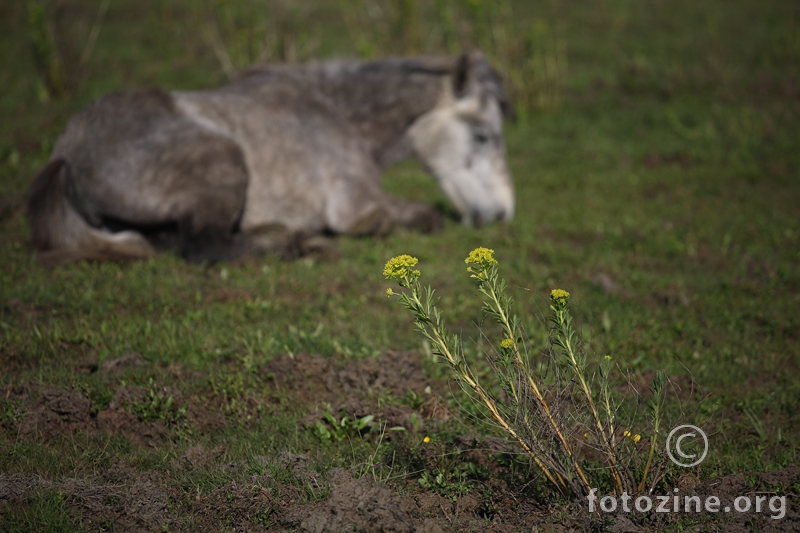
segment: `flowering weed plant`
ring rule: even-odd
[[[408,255],[396,256],[385,265],[384,278],[395,281],[405,292],[386,291],[388,296],[398,298],[402,306],[414,313],[416,329],[430,341],[433,353],[449,366],[462,389],[481,406],[494,424],[518,444],[552,486],[562,493],[582,496],[601,483],[594,476],[610,476],[616,493],[639,494],[652,489],[662,475],[662,467],[655,474],[651,471],[654,462],[664,465],[658,445],[663,408],[665,373],[656,371],[652,386],[653,397],[648,410],[649,447],[640,433],[631,433],[632,419],[625,423],[618,421],[621,405],[612,392],[613,359],[608,355],[596,362],[590,361],[589,352],[574,327],[569,308],[569,293],[561,288],[550,293],[548,346],[537,362],[530,354],[518,317],[512,310],[513,299],[506,293],[506,282],[498,275],[498,262],[490,248],[476,248],[465,259],[467,273],[474,279],[483,298],[483,311],[501,326],[502,338],[486,357],[493,370],[492,377],[497,381],[487,386],[479,381],[465,358],[460,337],[448,332],[430,286],[423,288],[419,281],[421,273],[416,267],[418,260]],[[592,468],[580,457],[579,448],[587,445],[600,452],[602,468]],[[544,368],[548,371],[537,371],[533,368]]]

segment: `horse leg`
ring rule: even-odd
[[[383,205],[396,226],[423,232],[426,233],[437,231],[442,228],[443,223],[441,213],[433,205],[423,202],[407,200],[387,194],[383,194]]]
[[[353,197],[360,206],[349,211],[347,217],[340,217],[348,222],[332,225],[332,229],[338,233],[360,236],[380,236],[388,234],[395,226],[428,233],[440,230],[443,224],[442,216],[436,208],[428,203],[408,200],[382,193],[367,199],[362,195]],[[364,210],[365,205],[370,207]]]
[[[231,139],[197,128],[186,128],[181,130],[149,160],[141,175],[150,177],[142,181],[140,190],[149,192],[143,202],[152,207],[152,211],[165,219],[177,223],[179,253],[189,261],[219,261],[232,259],[252,252],[248,242],[238,237],[235,231],[243,210],[248,180],[248,172],[244,157],[238,145]]]
[[[327,228],[334,233],[361,236],[386,235],[392,230],[394,223],[382,200],[382,192],[376,184],[379,180],[379,170],[363,158],[360,165],[352,165],[333,177],[326,188],[324,215]]]
[[[328,207],[328,225],[334,232],[360,236],[373,235],[385,235],[396,227],[401,227],[426,232],[438,230],[442,225],[442,217],[436,208],[427,203],[407,200],[387,194],[379,187],[380,177],[380,169],[366,161],[361,168],[354,169],[349,179],[340,178],[333,188]]]

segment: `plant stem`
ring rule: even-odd
[[[591,392],[586,382],[581,368],[577,361],[574,348],[570,339],[571,335],[571,328],[565,319],[564,309],[560,309],[555,312],[557,329],[562,338],[560,342],[568,357],[570,365],[578,378],[582,390],[586,398],[597,427],[606,449],[606,453],[611,461],[611,469],[618,489],[620,493],[624,492],[624,486],[618,468],[619,461],[614,450],[609,441],[592,397]]]
[[[654,409],[654,431],[652,436],[647,460],[643,472],[641,480],[637,488],[637,493],[640,495],[644,488],[649,470],[653,459],[657,442],[657,438],[659,430],[661,413],[660,412],[660,403],[659,398],[656,398],[656,402]]]
[[[493,282],[487,283],[489,292],[488,294],[494,305],[495,310],[502,325],[505,329],[508,337],[513,343],[513,350],[516,361],[521,371],[526,377],[534,396],[541,407],[549,423],[556,434],[565,452],[568,456],[587,492],[591,490],[591,485],[582,469],[575,459],[571,449],[558,424],[551,412],[547,403],[540,391],[531,373],[527,371],[518,347],[516,338],[516,334],[509,321],[508,314],[500,303]]]
[[[460,367],[456,359],[451,352],[443,338],[442,334],[430,318],[430,307],[423,305],[419,298],[419,284],[415,282],[415,286],[409,286],[413,300],[422,314],[418,317],[429,326],[432,334],[431,338],[457,375],[463,382],[467,384],[489,410],[492,417],[501,427],[508,434],[517,441],[551,483],[562,490],[567,488],[563,479],[558,475],[558,482],[555,477],[535,452],[501,415],[495,403],[479,383]]]

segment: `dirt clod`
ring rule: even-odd
[[[27,438],[39,437],[48,440],[64,433],[70,433],[78,429],[85,429],[94,424],[91,418],[89,400],[79,393],[66,391],[54,388],[48,388],[39,391],[39,397],[20,423],[20,436]],[[33,398],[29,396],[29,401]]]
[[[310,508],[298,507],[285,514],[284,525],[291,527],[300,527],[304,532],[321,533],[343,531],[375,531],[435,533],[441,530],[434,522],[420,522],[407,512],[400,497],[388,487],[367,476],[355,480],[350,473],[341,469],[335,469],[328,473],[332,489],[330,498]]]
[[[105,361],[99,366],[99,372],[106,375],[118,375],[129,369],[136,368],[145,367],[148,363],[141,354],[135,352],[131,352],[119,358]]]

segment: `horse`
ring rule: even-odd
[[[58,263],[79,260],[146,258],[157,252],[156,235],[167,227],[181,255],[189,261],[221,261],[268,252],[306,253],[330,234],[383,235],[398,227],[432,232],[442,225],[442,214],[430,204],[390,196],[380,186],[382,169],[403,158],[415,156],[434,178],[465,224],[484,224],[514,217],[514,190],[507,164],[502,126],[509,107],[501,79],[483,54],[476,50],[456,56],[395,57],[368,61],[333,61],[294,65],[272,65],[252,68],[222,87],[199,91],[134,90],[105,95],[72,117],[55,144],[49,161],[34,179],[27,202],[33,252],[42,260]]]

